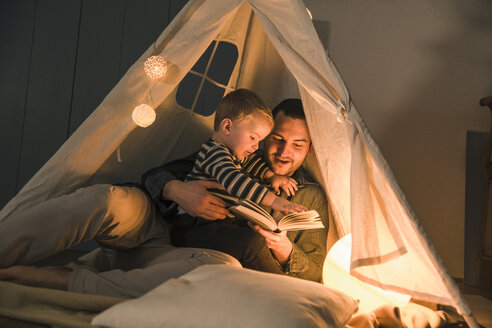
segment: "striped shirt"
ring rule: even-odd
[[[196,158],[192,172],[187,176],[186,180],[214,180],[220,183],[228,193],[243,199],[246,198],[258,204],[260,204],[269,189],[254,180],[250,177],[262,179],[264,175],[269,169],[261,157],[255,154],[251,154],[241,161],[238,161],[232,153],[224,146],[210,138],[206,143],[203,144]]]

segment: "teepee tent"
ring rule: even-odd
[[[71,192],[80,187],[95,183],[125,181],[134,181],[147,169],[195,151],[211,133],[214,115],[205,116],[194,112],[195,100],[190,111],[176,102],[177,87],[213,41],[233,44],[237,49],[237,62],[226,84],[214,83],[226,92],[239,88],[248,88],[257,92],[271,107],[287,97],[301,97],[316,155],[307,161],[307,167],[319,181],[328,195],[335,221],[330,230],[341,236],[352,233],[351,274],[361,280],[386,289],[403,292],[419,299],[453,306],[465,317],[471,326],[477,326],[467,306],[421,227],[350,97],[347,89],[332,62],[325,53],[306,10],[301,0],[195,0],[189,2],[155,42],[128,71],[100,105],[56,153],[0,212],[0,220],[48,199]],[[131,118],[134,108],[142,104],[150,105],[157,112],[156,121],[145,129],[138,127]],[[153,55],[161,56],[167,63],[167,73],[161,79],[151,79],[144,71],[144,62]],[[198,91],[203,88],[210,62],[203,73],[196,74],[203,78]]]

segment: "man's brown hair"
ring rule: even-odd
[[[214,122],[214,130],[218,131],[221,123],[226,117],[234,121],[239,121],[256,110],[263,114],[270,122],[272,127],[274,123],[272,112],[263,100],[254,92],[248,89],[238,89],[227,94],[220,102],[216,110]]]

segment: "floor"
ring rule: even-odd
[[[487,328],[492,328],[492,300],[486,298],[482,296],[478,295],[465,294],[464,297],[471,309],[473,313],[479,324]]]

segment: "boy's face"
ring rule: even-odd
[[[274,173],[278,175],[291,176],[302,164],[311,149],[311,141],[307,126],[306,121],[302,119],[296,119],[285,115],[281,110],[275,117],[275,124],[273,130],[265,142],[264,151],[264,156],[265,160]]]
[[[246,116],[242,120],[233,122],[230,130],[226,139],[226,145],[232,152],[238,160],[242,160],[249,155],[257,150],[259,141],[263,140],[270,132],[272,128],[270,121],[260,112],[254,112]]]

